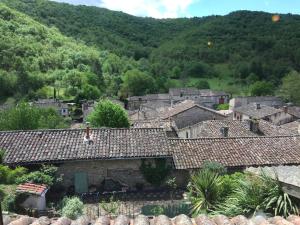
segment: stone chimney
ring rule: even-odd
[[[87,122],[86,125],[86,129],[84,139],[84,143],[89,144],[89,145],[93,143],[92,137],[91,134],[89,124],[91,123]]]
[[[256,110],[262,109],[261,108],[261,107],[260,103],[256,103]]]
[[[249,121],[248,119],[249,126],[249,130],[254,133],[259,133],[259,121],[257,120],[250,119]]]
[[[229,131],[229,127],[221,127],[220,131],[223,138],[224,136],[225,138],[228,137]]]
[[[91,123],[87,122],[86,123],[86,137],[85,135],[86,139],[90,139],[90,129],[89,124]]]

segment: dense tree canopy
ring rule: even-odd
[[[51,108],[39,108],[32,106],[25,102],[21,102],[15,107],[8,109],[0,111],[0,130],[24,130],[45,129],[64,128],[68,126],[68,124],[65,119],[61,117],[55,109]]]
[[[252,96],[262,96],[273,95],[274,93],[274,85],[273,87],[272,83],[264,81],[258,81],[251,85],[250,88],[250,92]]]
[[[299,105],[300,105],[300,73],[296,72],[297,71],[293,71],[286,76],[283,79],[281,90],[281,93],[283,97],[287,100]]]
[[[90,122],[93,127],[102,127],[121,128],[126,128],[130,126],[128,116],[125,110],[119,105],[112,102],[108,100],[101,100],[95,107],[93,111],[89,115],[87,120]]]
[[[272,14],[260,12],[238,11],[225,16],[214,16],[199,18],[164,19],[160,20],[149,18],[136,17],[123,13],[95,7],[76,6],[44,0],[0,0],[8,6],[29,15],[28,17],[2,6],[0,12],[1,39],[0,50],[0,80],[3,87],[0,91],[4,96],[16,95],[16,91],[22,96],[27,93],[31,97],[47,96],[49,88],[55,86],[60,89],[60,96],[64,98],[75,98],[79,100],[83,98],[96,99],[101,95],[116,96],[120,88],[124,88],[125,75],[127,71],[137,70],[153,78],[153,88],[145,92],[166,91],[167,87],[184,86],[190,86],[192,80],[206,80],[211,88],[224,90],[234,94],[249,94],[247,87],[258,81],[267,81],[279,90],[283,76],[293,70],[300,71],[299,29],[300,21],[300,15],[280,15],[280,21],[272,22]],[[128,90],[125,94],[132,94]]]
[[[140,96],[149,93],[151,93],[151,91],[155,90],[155,83],[153,78],[147,74],[135,69],[136,70],[130,70],[126,72],[123,78],[123,82],[121,90],[121,96],[127,98],[125,97],[132,96]]]

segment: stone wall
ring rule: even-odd
[[[188,126],[191,126],[198,123],[202,121],[211,120],[222,120],[226,117],[220,114],[214,113],[208,110],[198,107],[196,107],[196,106],[192,108],[176,115],[172,117],[172,120],[175,121],[176,125],[177,125],[178,129],[181,129]]]
[[[141,159],[133,159],[131,160],[109,160],[87,161],[67,162],[59,166],[58,173],[63,175],[63,182],[64,186],[68,187],[74,185],[74,177],[75,173],[82,172],[87,173],[89,185],[94,185],[99,186],[104,178],[108,177],[126,184],[133,188],[134,188],[137,183],[143,183],[147,187],[152,186],[148,183],[147,183],[140,171]],[[183,186],[187,184],[186,177],[187,172],[174,170],[170,176],[175,176],[179,182],[178,186]]]

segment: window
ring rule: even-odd
[[[189,138],[189,134],[190,133],[186,132],[186,138]]]

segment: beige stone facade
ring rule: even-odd
[[[59,166],[58,174],[63,174],[63,182],[64,186],[68,187],[74,185],[74,180],[75,174],[79,172],[83,172],[87,174],[88,180],[88,185],[94,185],[99,186],[104,178],[110,178],[128,185],[129,187],[134,188],[137,183],[143,183],[147,187],[152,186],[148,183],[147,183],[140,171],[141,159],[125,159],[123,160],[109,160],[87,161],[67,162]],[[175,176],[178,182],[178,186],[184,186],[187,182],[187,172],[183,171],[179,171],[173,170],[170,176]]]

